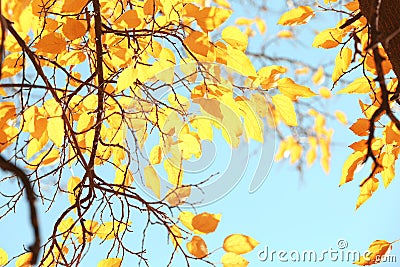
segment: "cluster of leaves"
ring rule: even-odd
[[[320,149],[320,164],[329,173],[333,130],[326,126],[326,114],[309,107],[303,115],[296,108],[319,96],[324,99],[332,97],[329,89],[321,88],[318,93],[288,77],[288,69],[280,64],[272,64],[256,69],[251,58],[256,55],[248,52],[249,38],[266,31],[266,23],[260,18],[238,18],[233,25],[220,28],[232,15],[230,4],[223,0],[214,0],[210,6],[206,1],[166,0],[78,0],[15,0],[2,3],[1,34],[2,76],[0,95],[7,100],[0,103],[0,151],[11,155],[8,163],[23,166],[38,197],[51,208],[61,193],[67,193],[70,204],[56,221],[50,237],[43,246],[44,252],[40,260],[40,266],[79,265],[94,238],[114,242],[106,259],[100,261],[98,266],[121,266],[125,253],[137,256],[148,265],[143,241],[141,251],[134,251],[125,244],[124,237],[129,234],[133,215],[145,213],[148,219],[143,232],[143,240],[150,225],[161,225],[168,234],[174,249],[170,261],[180,251],[189,266],[191,260],[200,260],[213,265],[205,240],[200,236],[216,231],[221,216],[205,212],[197,214],[181,210],[195,188],[199,188],[204,181],[196,184],[185,181],[184,161],[202,156],[202,141],[212,141],[215,132],[219,132],[233,149],[249,139],[264,142],[263,130],[268,125],[276,129],[281,140],[275,160],[291,157],[289,162],[302,164],[303,150],[308,149],[305,157],[308,167],[314,163]],[[396,100],[388,100],[388,94],[396,91],[397,79],[391,79],[387,87],[378,89],[375,78],[364,75],[337,92],[337,94],[370,94],[371,104],[359,102],[365,118],[361,118],[349,128],[357,135],[369,137],[350,146],[354,151],[344,164],[341,185],[353,180],[355,170],[369,158],[373,160],[370,176],[363,181],[356,208],[360,207],[378,188],[377,174],[381,175],[386,188],[395,176],[394,164],[398,156],[399,124],[390,110]],[[312,46],[329,49],[340,46],[331,77],[334,86],[348,73],[359,67],[373,76],[388,75],[392,67],[381,45],[372,46],[367,19],[361,16],[349,23],[344,18],[335,27],[319,32]],[[242,233],[225,237],[222,247],[226,253],[221,260],[224,266],[247,266],[248,262],[242,255],[254,249],[258,242]],[[317,14],[311,6],[298,6],[282,15],[277,23],[292,28],[306,23]],[[9,204],[1,207],[3,217],[14,209],[26,186],[21,184],[21,190],[6,197]],[[307,130],[306,142],[294,133],[297,126],[301,125],[305,117],[314,123]],[[24,266],[36,259],[38,250],[21,255],[17,260],[17,266]],[[340,11],[354,18],[359,11],[358,2],[354,0],[344,5],[345,10]],[[319,86],[326,75],[323,67],[318,67],[312,78],[314,85]],[[148,198],[135,187],[135,181],[144,184],[156,199]],[[146,157],[146,147],[152,133],[156,133],[155,144]],[[292,30],[281,30],[277,36],[285,39],[294,37]],[[242,76],[242,81],[222,74],[225,68]],[[338,121],[347,125],[345,114],[337,110],[335,116]],[[156,169],[162,166],[169,181],[165,184]],[[0,250],[0,266],[8,262],[7,255]],[[72,168],[83,175],[64,175],[67,168]],[[101,171],[106,167],[113,170],[113,180]],[[309,68],[296,69],[295,75],[308,74]],[[375,135],[375,127],[382,124],[382,138]],[[43,184],[52,184],[53,192],[44,191]],[[291,134],[283,136],[281,129],[287,129]],[[384,253],[382,249],[369,248],[377,253]],[[15,178],[11,176],[1,180],[5,182]],[[375,66],[382,64],[381,74]],[[180,244],[190,238],[185,247]],[[358,264],[367,265],[364,258]],[[184,89],[184,93],[177,92],[179,87]],[[390,120],[384,121],[385,112]],[[166,92],[165,99],[158,96]],[[174,216],[179,210],[179,220]],[[337,10],[320,6],[325,10]],[[324,1],[331,4],[338,1]]]

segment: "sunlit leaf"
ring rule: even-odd
[[[232,252],[227,252],[229,253],[226,253],[222,256],[221,261],[223,265],[223,267],[244,267],[248,266],[249,262],[242,256]]]
[[[205,212],[202,213],[197,215],[192,218],[192,222],[191,223],[194,229],[207,234],[215,231],[221,219],[221,214],[212,214]]]
[[[237,254],[244,254],[249,252],[253,250],[259,243],[259,242],[252,238],[252,237],[241,234],[233,234],[228,236],[224,239],[223,248],[226,252],[231,252]]]
[[[193,236],[192,240],[186,244],[186,246],[188,250],[191,254],[197,258],[203,258],[208,255],[208,251],[207,246],[205,242],[201,237],[197,236]]]
[[[144,170],[144,175],[146,183],[146,186],[152,190],[158,199],[159,197],[160,199],[160,179],[155,170],[151,165],[147,166],[146,166]]]
[[[308,6],[300,6],[298,7],[293,9],[283,14],[278,21],[278,24],[292,26],[298,25],[305,24],[309,21],[309,19],[315,16],[312,8]]]
[[[60,33],[54,33],[54,32],[46,35],[39,39],[39,40],[34,46],[37,50],[39,52],[55,54],[58,54],[64,51],[67,43]]]
[[[107,258],[109,259],[104,259],[99,262],[97,266],[98,267],[120,267],[122,262],[122,259],[120,258]]]
[[[292,102],[289,97],[286,96],[281,94],[279,94],[272,97],[272,101],[280,116],[285,123],[289,126],[296,126],[298,125],[297,121],[297,117],[295,112],[293,103]]]
[[[341,49],[336,57],[335,62],[335,66],[332,75],[332,81],[335,82],[339,79],[342,74],[347,70],[350,65],[352,58],[352,50],[346,47],[342,49]]]
[[[367,255],[361,256],[359,260],[353,263],[362,266],[366,266],[378,263],[380,262],[380,259],[384,259],[385,255],[389,254],[392,248],[392,244],[384,240],[375,240],[369,247]]]
[[[221,34],[222,39],[228,43],[229,45],[242,51],[245,51],[247,47],[248,43],[248,39],[247,37],[241,30],[234,26],[229,26],[225,28],[224,28]]]
[[[5,266],[8,261],[8,256],[6,252],[1,248],[0,249],[0,266]]]

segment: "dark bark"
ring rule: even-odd
[[[373,19],[378,18],[377,28],[378,32],[377,40],[382,43],[389,58],[392,64],[396,76],[400,79],[400,32],[396,32],[400,30],[400,0],[381,0],[379,10],[378,8],[378,1],[368,0],[359,0],[360,9],[362,14],[366,17],[370,25],[376,25],[376,22],[370,21]]]

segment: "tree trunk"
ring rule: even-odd
[[[393,69],[398,79],[400,79],[400,33],[396,34],[387,44],[385,42],[394,32],[400,28],[400,0],[381,0],[381,4],[378,15],[378,31],[380,35],[377,39],[381,42],[384,47],[386,52],[393,67]],[[377,4],[378,0],[359,0],[360,9],[362,14],[366,17],[370,26],[375,24],[370,20],[374,18],[377,11]]]

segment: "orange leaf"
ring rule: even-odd
[[[344,34],[343,30],[342,30],[335,28],[331,28],[323,31],[318,34],[315,38],[312,45],[313,47],[329,49],[329,48],[333,48],[339,45],[342,41]]]
[[[87,5],[88,1],[89,0],[64,0],[64,4],[62,7],[62,8],[61,12],[66,13],[77,13],[81,12],[83,8]]]
[[[39,52],[55,54],[59,54],[64,51],[65,51],[66,45],[67,43],[60,33],[56,33],[52,32],[47,35],[43,36],[34,46],[37,50]]]
[[[202,238],[198,236],[194,236],[191,241],[186,244],[186,246],[189,252],[193,255],[198,258],[203,258],[208,255],[208,250],[207,246],[205,242]]]
[[[197,31],[193,31],[184,39],[184,44],[193,52],[206,57],[210,48],[210,41],[208,37],[205,33]]]
[[[219,223],[221,218],[221,214],[212,214],[205,212],[202,213],[197,215],[193,217],[192,221],[192,225],[194,229],[207,234],[215,231]]]
[[[339,186],[343,185],[344,184],[353,180],[355,171],[360,165],[365,158],[365,153],[360,151],[356,151],[350,155],[345,162],[342,169],[342,175],[341,180]]]
[[[369,120],[364,118],[361,118],[357,120],[350,128],[353,132],[355,134],[359,136],[366,136],[369,134],[369,130],[370,124]]]
[[[127,26],[127,28],[134,28],[138,27],[141,23],[141,19],[138,16],[138,14],[136,10],[128,10],[119,17],[115,22],[115,23],[119,23],[123,22],[126,24],[122,26]]]
[[[84,24],[80,21],[75,19],[68,18],[67,17],[66,22],[63,26],[62,31],[63,33],[68,39],[73,40],[77,39],[85,35],[86,31],[86,28]]]

